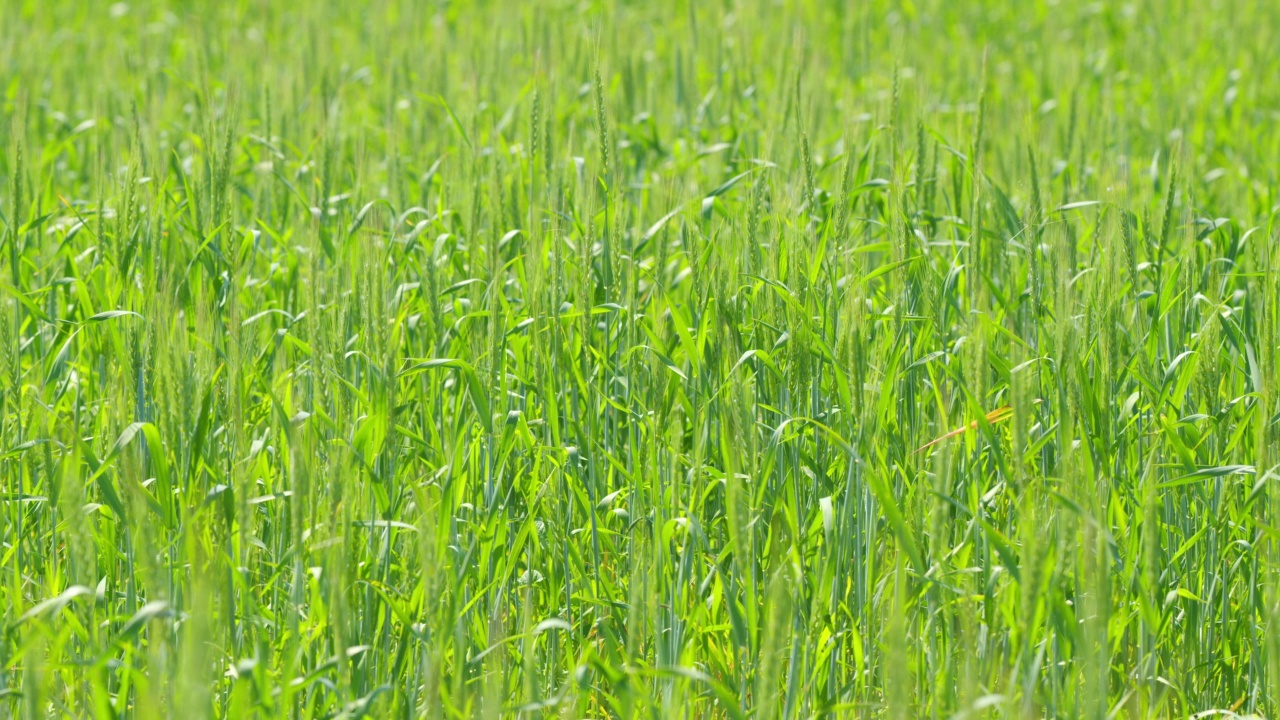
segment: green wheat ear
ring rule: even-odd
[[[1280,442],[1280,281],[1273,177],[1277,3],[1223,0],[1215,4],[977,3],[577,3],[495,0],[485,3],[72,3],[0,2],[0,547],[0,717],[319,718],[1053,718],[1276,717],[1280,646],[1274,492]]]

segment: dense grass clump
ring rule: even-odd
[[[188,718],[481,717],[1170,717],[1204,713],[1280,715],[1280,521],[1271,510],[1280,477],[1280,241],[1280,4],[1258,0],[960,2],[953,0],[646,2],[213,1],[100,3],[10,0],[0,5],[0,717]]]

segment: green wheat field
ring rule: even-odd
[[[827,718],[1280,718],[1280,160],[1280,4],[1271,0],[588,0],[2,1],[0,20],[0,718],[710,718],[764,720]]]

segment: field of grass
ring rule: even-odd
[[[0,14],[0,718],[818,718],[1103,718],[1280,716],[1280,521],[1270,509],[1280,474],[1280,4],[1269,0],[1055,0],[369,1],[4,1]]]

